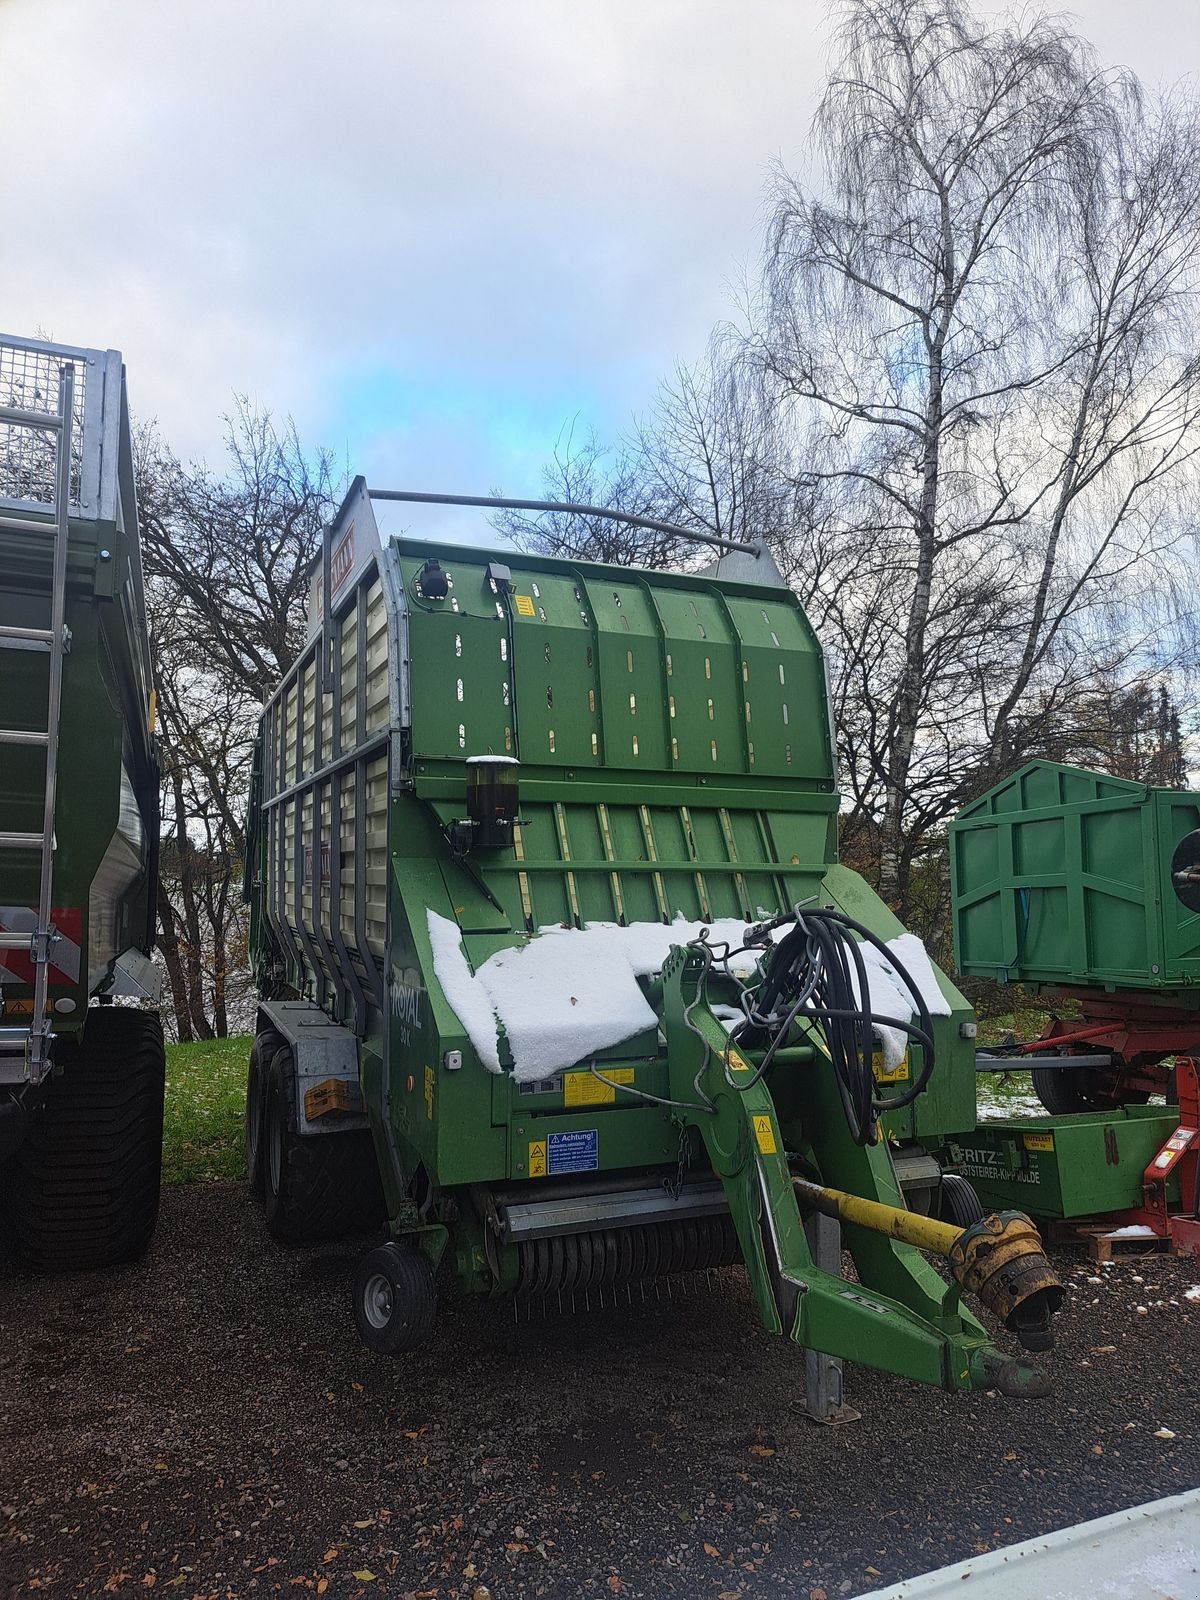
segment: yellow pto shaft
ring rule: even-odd
[[[793,1177],[793,1183],[799,1198],[824,1214],[902,1240],[930,1253],[948,1256],[963,1233],[963,1229],[920,1214]]]
[[[1040,1236],[1031,1220],[1020,1211],[989,1215],[965,1229],[898,1208],[792,1176],[799,1202],[841,1221],[887,1235],[948,1259],[955,1280],[961,1288],[975,1294],[1018,1338],[1027,1350],[1047,1349],[1053,1345],[1050,1320],[1065,1294],[1043,1251]]]

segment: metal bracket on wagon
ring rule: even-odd
[[[290,1046],[295,1063],[297,1086],[297,1131],[305,1135],[336,1133],[368,1126],[359,1083],[358,1043],[352,1031],[333,1021],[311,1001],[260,1001],[260,1028],[268,1022]]]

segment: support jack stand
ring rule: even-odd
[[[860,1420],[861,1412],[844,1402],[843,1363],[841,1359],[810,1349],[805,1351],[805,1415],[813,1422],[825,1425],[836,1425]],[[816,1212],[805,1223],[805,1231],[815,1265],[835,1276],[841,1272],[841,1227],[837,1220]]]

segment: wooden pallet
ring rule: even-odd
[[[1085,1226],[1073,1226],[1071,1242],[1085,1245],[1092,1260],[1096,1262],[1110,1261],[1122,1257],[1138,1258],[1150,1254],[1171,1253],[1172,1239],[1156,1235],[1123,1235],[1101,1226]]]

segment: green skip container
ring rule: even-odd
[[[1145,1169],[1176,1128],[1178,1120],[1175,1107],[1128,1105],[1101,1117],[1091,1113],[984,1121],[972,1133],[948,1142],[948,1163],[972,1183],[985,1210],[1019,1209],[1035,1217],[1067,1220],[1129,1209],[1142,1202],[1142,1179]],[[1178,1179],[1170,1180],[1167,1202],[1178,1204]]]
[[[1173,892],[1169,865],[1177,842],[1200,825],[1200,794],[1174,791],[1038,760],[987,792],[960,812],[950,828],[953,922],[959,972],[1004,983],[1160,991],[1200,986],[1200,916],[1186,909]]]

